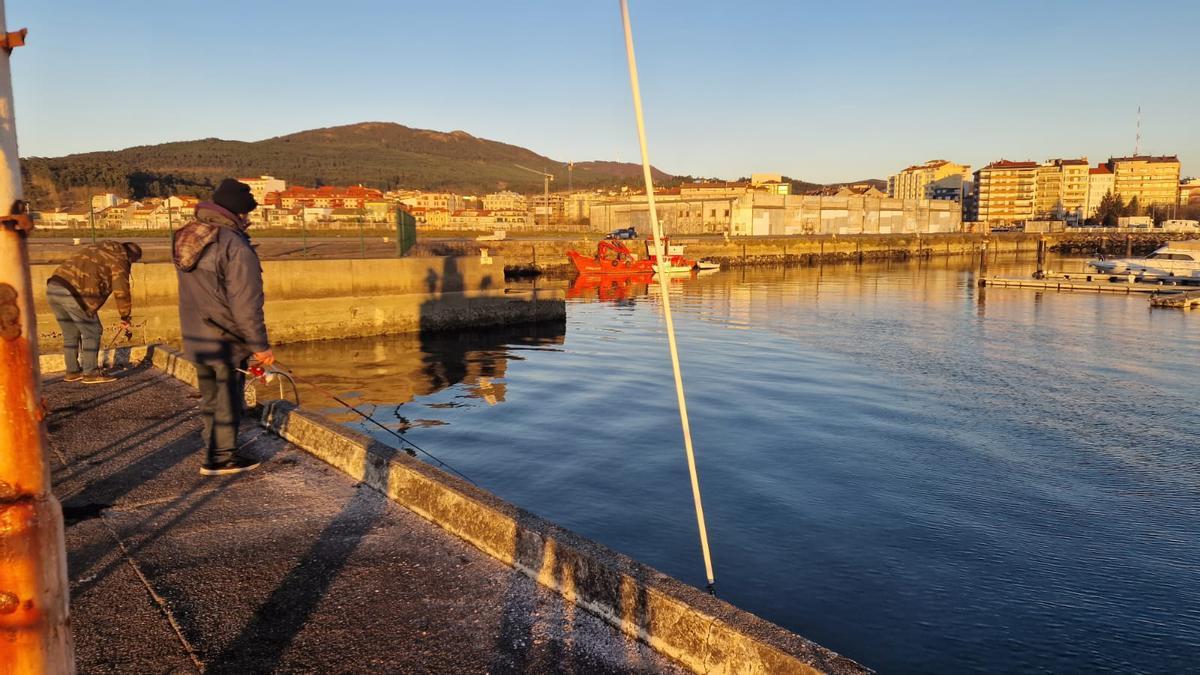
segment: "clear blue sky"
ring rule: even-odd
[[[1001,2],[724,2],[631,0],[653,163],[666,171],[733,178],[762,170],[823,182],[885,176],[911,163],[941,157],[978,166],[1002,157],[1016,160],[1087,155],[1093,162],[1133,151],[1136,106],[1143,104],[1143,151],[1180,154],[1186,175],[1200,173],[1199,2],[1080,0]],[[29,46],[16,51],[13,63],[21,153],[46,156],[206,137],[255,140],[311,128],[372,120],[447,131],[459,128],[478,136],[521,145],[559,160],[638,159],[617,1],[429,2],[158,0],[7,0],[9,28],[29,27]]]

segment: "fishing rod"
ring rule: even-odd
[[[121,335],[122,331],[119,325],[115,330],[112,338],[105,348],[106,351],[112,349]],[[134,334],[132,328],[132,324],[127,324],[123,331],[124,336],[127,341],[132,339]]]
[[[473,485],[478,486],[472,479],[431,453],[425,450],[398,432],[388,427],[331,391],[311,381],[296,375],[294,371],[285,367],[282,363],[276,361],[275,366],[281,372],[296,381],[311,387],[367,421],[438,463],[440,467],[447,469]],[[244,339],[211,319],[205,319],[206,322],[243,346],[250,348]],[[415,456],[414,451],[401,448],[411,456]]]

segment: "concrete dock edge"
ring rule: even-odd
[[[263,410],[261,423],[290,442],[502,562],[509,565],[697,673],[862,673],[870,671],[856,662],[509,503],[458,478],[322,416],[282,401],[271,401]],[[146,350],[153,366],[195,387],[195,367],[178,353],[159,345]]]

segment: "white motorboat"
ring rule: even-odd
[[[1121,258],[1089,260],[1087,265],[1103,274],[1161,277],[1192,278],[1200,280],[1200,240],[1169,242],[1144,258]]]
[[[502,229],[495,229],[491,235],[480,235],[476,237],[476,241],[502,241],[506,239],[506,231]]]

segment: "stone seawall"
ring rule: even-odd
[[[1034,233],[1012,232],[983,235],[966,233],[859,235],[807,235],[772,237],[676,237],[671,240],[685,246],[688,258],[711,260],[727,267],[799,265],[960,255],[977,255],[985,243],[990,254],[1035,254],[1039,239],[1045,239],[1051,251],[1085,255],[1126,253],[1128,242],[1134,255],[1149,253],[1167,240],[1190,239],[1196,236],[1178,233]],[[510,275],[572,275],[574,271],[567,259],[566,251],[593,252],[599,239],[594,237],[571,240],[511,240],[486,243],[489,252],[503,256],[507,262],[505,270]],[[644,244],[640,240],[625,242],[635,253],[644,254]],[[463,251],[476,251],[485,244],[462,244]]]
[[[503,258],[475,256],[345,260],[271,261],[263,262],[267,326],[273,343],[279,343],[513,323],[559,320],[565,318],[565,301],[561,291],[547,290],[512,292],[505,287]],[[164,342],[178,344],[180,333],[178,318],[176,272],[170,263],[135,264],[132,273],[135,343]],[[41,351],[49,352],[61,349],[61,334],[45,299],[45,282],[56,266],[36,265],[32,267]],[[110,299],[99,315],[108,329],[102,343],[107,346],[118,320],[115,302]]]

